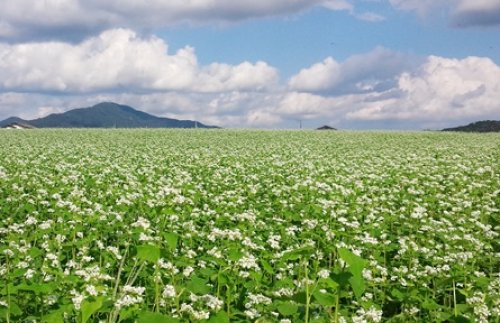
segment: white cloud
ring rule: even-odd
[[[500,25],[500,1],[496,0],[460,0],[453,14],[453,22],[456,26],[463,27],[482,25],[486,26],[491,25]]]
[[[352,10],[352,4],[346,0],[198,0],[194,1],[176,0],[48,0],[41,1],[24,0],[3,0],[0,12],[0,37],[9,38],[23,37],[27,39],[42,36],[54,39],[80,37],[107,29],[120,27],[137,29],[148,28],[157,28],[181,23],[200,24],[222,23],[238,21],[261,17],[287,15],[298,13],[316,6],[321,6],[334,10]]]
[[[500,0],[443,0],[439,1],[431,0],[388,0],[396,9],[411,11],[415,11],[421,16],[425,16],[436,11],[437,8],[443,8],[449,11],[453,25],[460,27],[485,26],[500,25]]]
[[[338,92],[322,88],[320,84],[307,84],[309,90],[304,86],[300,89],[269,87],[263,90],[232,90],[227,86],[220,92],[178,90],[134,93],[110,91],[99,93],[77,93],[61,96],[49,94],[0,92],[0,120],[14,114],[29,119],[44,114],[80,107],[90,106],[102,101],[112,101],[129,105],[158,116],[198,120],[204,123],[230,127],[297,127],[299,119],[309,128],[327,124],[340,128],[405,128],[409,129],[442,128],[487,119],[500,119],[500,67],[488,58],[474,57],[455,59],[433,56],[428,57],[415,66],[405,67],[397,64],[389,74],[380,74],[377,69],[390,69],[391,66],[375,59],[385,52],[390,57],[401,55],[385,49],[376,49],[372,52],[352,57],[339,64],[342,76],[335,86],[339,88],[351,89],[351,85],[365,85],[362,90]],[[333,58],[314,65],[319,73],[326,71]],[[384,79],[388,75],[394,80],[383,87],[377,85],[377,80]],[[308,80],[306,72],[297,74]],[[233,79],[230,83],[239,84]]]
[[[11,45],[0,43],[0,68],[3,72],[0,76],[0,89],[7,91],[88,92],[116,90],[114,91],[169,91],[174,90],[200,92],[215,92],[239,90],[261,90],[276,85],[278,78],[278,71],[264,62],[251,63],[245,62],[235,66],[216,63],[206,66],[199,66],[193,48],[186,47],[173,54],[169,54],[167,44],[161,39],[156,37],[142,38],[132,31],[124,29],[113,29],[75,45],[59,42],[28,43]]]
[[[368,103],[364,108],[348,113],[347,118],[369,120],[397,119],[402,120],[427,121],[438,120],[444,123],[453,120],[470,120],[500,117],[500,78],[500,67],[488,58],[470,57],[461,60],[430,56],[417,72],[411,73],[403,73],[399,78],[398,86],[395,90],[399,91],[399,95]]]
[[[308,68],[302,69],[298,74],[291,77],[289,81],[289,86],[294,90],[315,92],[329,89],[338,85],[341,80],[341,65],[331,57],[327,57],[323,62],[317,63]]]
[[[289,84],[294,91],[284,96],[275,113],[306,119],[327,120],[343,124],[382,124],[386,127],[391,124],[403,123],[412,128],[424,128],[426,124],[441,127],[484,119],[500,119],[500,67],[488,58],[470,57],[461,60],[432,56],[428,57],[417,66],[394,63],[393,57],[404,57],[399,54],[380,48],[370,53],[354,56],[342,63],[338,63],[330,58],[301,71],[290,79]],[[349,83],[358,85],[360,91],[353,90],[339,93],[327,90],[331,87],[346,87]],[[385,82],[386,87],[377,86],[387,77],[392,78],[394,82]],[[386,61],[380,58],[386,56]]]
[[[369,92],[375,90],[380,90],[394,85],[397,76],[404,71],[413,70],[420,63],[421,58],[397,52],[382,47],[378,47],[367,53],[352,56],[343,62],[339,63],[331,57],[326,58],[323,62],[315,64],[310,67],[302,69],[298,74],[291,77],[289,81],[290,88],[297,91],[343,93]]]

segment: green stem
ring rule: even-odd
[[[309,293],[311,291],[309,291],[308,272],[308,266],[306,262],[305,265],[305,279],[304,277],[306,292],[306,300],[305,317],[304,322],[307,323],[309,322],[309,317],[310,303],[310,299],[311,297]]]
[[[154,276],[155,282],[155,312],[159,312],[160,294],[160,289],[159,280],[161,279],[160,274],[158,268],[158,266],[159,265],[155,266],[155,272]]]
[[[453,278],[453,296],[454,310],[454,314],[456,318],[458,315],[457,303],[456,298],[456,292],[455,281]]]
[[[338,323],[339,307],[339,298],[340,290],[337,290],[336,300],[334,321],[336,323]]]
[[[117,293],[120,281],[121,272],[122,272],[125,261],[128,251],[128,246],[121,260],[117,275],[115,281],[115,286],[113,291],[113,295],[112,299],[115,300]]]
[[[6,261],[6,282],[7,300],[7,305],[8,307],[6,317],[6,322],[9,323],[10,323],[10,311],[11,305],[10,294],[10,290],[9,286],[10,282],[9,277],[10,268],[9,263],[9,257],[7,254]]]

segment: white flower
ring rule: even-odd
[[[162,295],[165,298],[175,298],[176,296],[176,292],[174,286],[170,285],[166,285],[163,290]]]
[[[122,257],[119,253],[119,249],[117,247],[111,246],[109,246],[105,249],[114,255],[119,261],[120,259],[121,261]]]
[[[189,266],[187,267],[183,270],[183,274],[185,277],[189,277],[194,270],[192,267]]]
[[[97,296],[98,294],[97,290],[96,290],[95,286],[91,285],[87,285],[85,289],[89,295],[93,296]]]
[[[72,297],[72,301],[76,310],[80,310],[80,308],[81,304],[85,298],[83,295],[76,293],[74,297]]]
[[[256,310],[252,308],[252,309],[245,310],[244,313],[249,319],[254,319],[260,316],[260,313]]]
[[[326,269],[323,269],[318,272],[318,277],[323,278],[328,278],[330,274],[330,271]]]
[[[24,277],[27,279],[31,279],[34,275],[36,272],[36,271],[32,269],[29,269],[25,272]]]
[[[132,227],[140,227],[146,230],[147,229],[150,227],[150,222],[146,219],[142,217],[139,217],[136,222],[131,224]]]
[[[261,270],[260,269],[259,265],[257,263],[257,259],[252,255],[251,255],[247,257],[243,257],[239,260],[238,261],[238,265],[243,268],[248,269],[254,269],[257,271]]]
[[[135,287],[130,285],[126,285],[122,288],[123,292],[130,294],[141,295],[144,293],[145,289],[145,287]]]

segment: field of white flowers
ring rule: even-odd
[[[15,131],[0,130],[0,322],[343,322],[500,322],[500,134],[429,133],[196,130],[49,130]]]

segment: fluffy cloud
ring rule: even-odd
[[[390,64],[391,58],[405,56],[379,47],[369,53],[354,56],[339,64],[332,57],[303,70],[289,80],[290,87],[268,86],[261,89],[241,89],[238,73],[247,73],[245,64],[237,73],[238,67],[223,68],[216,73],[207,71],[204,66],[195,70],[208,77],[227,80],[233,86],[219,85],[215,86],[221,91],[203,90],[193,90],[194,86],[163,91],[123,92],[113,90],[94,93],[77,93],[61,96],[31,92],[17,93],[11,91],[0,93],[0,120],[14,114],[27,119],[72,108],[89,106],[102,101],[112,101],[130,105],[155,115],[183,119],[195,119],[208,124],[214,124],[226,127],[297,127],[300,119],[309,128],[327,124],[341,128],[403,128],[408,129],[441,128],[484,119],[500,119],[500,67],[488,58],[474,57],[459,59],[431,56],[418,61],[418,65]],[[388,58],[386,63],[374,58],[383,57],[383,52]],[[314,80],[314,73],[329,85]],[[376,85],[387,79],[392,79],[383,86]],[[328,78],[331,74],[340,76],[332,80]],[[392,71],[382,73],[379,69]]]
[[[41,1],[25,0],[3,0],[0,15],[0,38],[9,39],[24,39],[44,37],[54,39],[80,37],[107,29],[121,27],[137,29],[146,28],[154,28],[181,23],[199,24],[232,22],[261,17],[294,14],[319,5],[334,10],[352,10],[352,5],[346,0],[199,0],[195,1],[175,0],[48,0]]]
[[[419,58],[393,51],[379,46],[372,51],[367,53],[352,56],[343,62],[339,63],[331,57],[326,58],[324,61],[303,69],[289,80],[289,86],[296,91],[319,92],[326,92],[335,94],[380,91],[394,86],[397,76],[404,71],[414,70],[422,60]]]
[[[29,43],[12,45],[0,43],[0,71],[0,89],[8,91],[69,92],[122,91],[169,91],[216,92],[240,90],[261,90],[274,85],[277,81],[277,70],[262,62],[253,63],[245,62],[235,66],[217,63],[206,66],[199,66],[193,48],[187,47],[169,55],[167,43],[157,37],[141,38],[135,32],[124,29],[117,29],[104,32],[100,35],[86,40],[76,45],[60,42]]]
[[[496,0],[460,0],[453,15],[453,23],[457,26],[464,27],[480,25],[484,26],[495,25],[500,25],[500,1]]]
[[[363,75],[367,85],[372,78],[368,77],[369,73],[361,73],[354,68],[357,64],[352,63],[353,68],[349,69],[330,58],[301,71],[289,81],[291,87],[303,92],[292,92],[284,96],[275,111],[279,115],[305,119],[328,120],[335,124],[347,124],[382,125],[386,127],[391,123],[402,123],[411,128],[439,127],[482,119],[500,119],[500,67],[488,58],[470,57],[461,60],[430,56],[417,67],[413,66],[405,68],[396,64],[392,71],[385,76],[393,75],[394,82],[391,87],[384,88],[368,87],[363,91],[335,94],[329,94],[328,88],[345,86],[347,80],[362,80]],[[378,64],[373,60],[363,69],[373,71],[390,69],[390,65]],[[364,55],[360,55],[347,60],[355,63]],[[397,72],[400,67],[404,68]]]
[[[444,0],[440,1],[430,0],[388,0],[395,8],[402,10],[415,11],[420,15],[424,16],[432,12],[437,8],[448,8],[451,15],[451,19],[454,26],[460,27],[485,26],[500,25],[500,2],[497,0]]]

